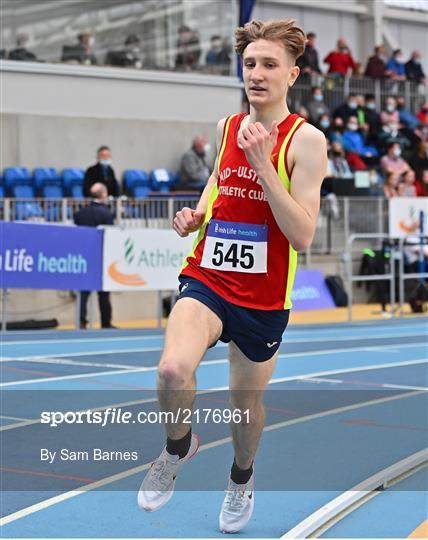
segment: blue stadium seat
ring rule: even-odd
[[[55,168],[36,168],[33,172],[34,181],[37,192],[45,199],[60,199],[64,197],[64,190],[62,185],[62,181]]]
[[[175,175],[170,171],[166,169],[158,168],[160,169],[155,169],[151,172],[150,177],[150,184],[153,190],[163,192],[170,192],[171,188],[175,183]]]
[[[77,168],[67,168],[63,170],[62,176],[64,189],[67,195],[75,199],[84,199],[83,191],[83,187],[84,177],[85,173],[83,169]]]
[[[32,185],[33,181],[29,172],[27,168],[21,167],[9,167],[4,169],[4,182],[5,190],[6,194],[12,194],[14,186],[19,185]]]
[[[124,182],[125,192],[128,196],[133,198],[142,199],[147,197],[151,191],[149,177],[146,171],[142,170],[127,170],[124,174]]]
[[[19,220],[23,220],[36,217],[41,217],[43,213],[39,203],[30,201],[22,201],[20,202],[16,202],[16,212],[15,219]],[[31,199],[35,198],[35,193],[33,185],[19,185],[19,184],[12,187],[12,194],[14,198],[21,199]]]

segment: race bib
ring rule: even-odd
[[[202,267],[224,271],[228,271],[252,273],[267,273],[267,238],[268,230],[267,225],[237,223],[217,220],[211,220],[209,224],[201,264]]]

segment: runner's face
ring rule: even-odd
[[[258,108],[284,102],[289,85],[293,83],[298,74],[299,69],[293,65],[292,61],[282,44],[277,41],[270,41],[261,39],[249,44],[246,48],[243,54],[243,74],[245,90],[250,103],[253,107]]]

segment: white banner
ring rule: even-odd
[[[194,239],[194,235],[182,239],[172,230],[132,229],[121,229],[113,227],[106,227],[104,233],[103,258],[103,290],[110,291],[155,290],[175,290],[178,286],[178,275],[185,256],[191,251]]]
[[[424,211],[424,234],[428,234],[428,197],[406,198],[398,197],[394,197],[389,200],[389,232],[391,237],[403,237],[414,234],[420,233],[420,212]]]

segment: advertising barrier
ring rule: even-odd
[[[101,290],[102,286],[101,274],[102,264],[102,231],[94,228],[6,222],[0,222],[0,289],[19,288],[66,290]]]
[[[418,234],[420,230],[420,214],[423,210],[426,220],[428,219],[428,198],[424,197],[412,198],[396,197],[389,200],[389,237],[400,238],[413,234]],[[426,221],[424,231],[428,230],[428,222]]]
[[[335,304],[328,288],[325,282],[325,276],[320,270],[297,270],[293,289],[291,294],[291,298],[293,305],[293,311],[300,311],[322,309],[334,308]]]

